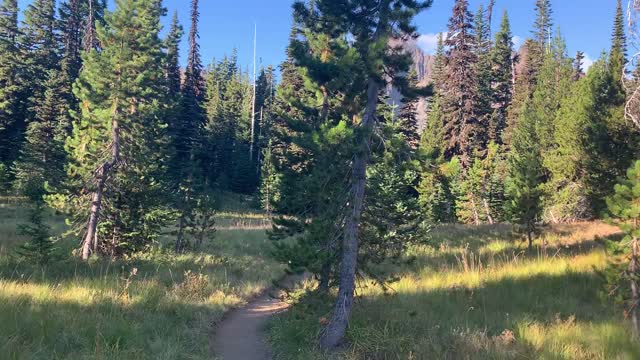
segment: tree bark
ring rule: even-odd
[[[119,160],[120,149],[119,138],[119,123],[117,119],[118,112],[116,104],[112,116],[112,159],[101,166],[98,172],[99,176],[97,187],[92,196],[92,200],[89,221],[86,234],[82,244],[82,252],[81,256],[82,260],[88,260],[92,252],[97,252],[98,243],[97,228],[99,220],[103,197],[106,181],[112,170],[117,164]],[[115,104],[119,101],[116,99]]]
[[[183,242],[184,233],[185,219],[184,209],[183,208],[180,215],[178,227],[179,227],[176,240],[175,251],[178,254],[182,252],[183,248],[182,244]]]
[[[483,204],[485,209],[486,217],[487,215],[487,220],[490,225],[493,225],[495,222],[491,214],[491,210],[487,200],[485,199],[483,199]]]
[[[343,340],[352,310],[355,287],[359,240],[359,228],[364,201],[366,181],[366,173],[369,156],[369,146],[370,138],[369,134],[365,134],[353,161],[351,179],[350,203],[351,209],[346,221],[342,247],[342,258],[340,270],[340,284],[337,298],[331,320],[325,329],[320,340],[321,347],[328,350],[335,349]],[[367,131],[371,129],[376,121],[375,116],[380,86],[374,79],[369,79],[368,85],[366,106],[361,126]]]
[[[638,285],[635,279],[636,274],[638,270],[638,257],[639,253],[638,244],[638,239],[633,238],[631,246],[632,246],[632,253],[631,260],[629,266],[629,274],[631,278],[630,284],[631,288],[632,298],[632,303],[629,311],[629,315],[631,319],[632,323],[632,327],[633,335],[636,340],[640,337],[640,326],[638,318],[638,307],[640,299],[640,293],[639,295]]]
[[[89,221],[86,234],[82,244],[82,252],[81,256],[82,260],[88,260],[92,252],[95,252],[97,248],[97,227],[99,220],[99,215],[102,203],[103,191],[109,169],[108,170],[109,164],[105,163],[101,168],[99,182],[97,188],[92,196],[92,200]]]

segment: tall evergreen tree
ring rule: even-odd
[[[552,39],[553,27],[553,21],[552,17],[553,13],[550,0],[536,0],[535,6],[536,18],[533,31],[534,39],[542,50],[550,48]]]
[[[476,71],[478,96],[476,105],[477,111],[477,116],[481,127],[489,127],[489,131],[483,130],[485,132],[483,141],[482,148],[477,150],[484,150],[488,141],[487,137],[491,136],[491,130],[492,100],[492,74],[490,53],[491,49],[490,29],[487,20],[487,15],[483,6],[481,4],[474,18],[474,33],[475,37],[474,50],[477,59],[475,73]]]
[[[640,335],[640,322],[638,318],[638,305],[640,298],[638,279],[640,272],[640,223],[640,161],[637,161],[627,172],[626,176],[615,186],[614,193],[606,199],[609,214],[624,233],[624,238],[619,242],[608,241],[607,245],[610,255],[609,266],[604,270],[607,294],[623,304],[625,308],[625,317],[631,320],[633,336],[637,339]]]
[[[27,119],[28,123],[25,135],[25,142],[15,166],[16,181],[15,185],[21,192],[36,186],[42,187],[46,181],[54,187],[59,185],[63,178],[65,153],[63,144],[71,125],[70,111],[73,99],[70,94],[71,80],[59,66],[59,52],[61,47],[55,14],[55,1],[35,1],[25,12],[25,25],[21,42],[25,73],[24,83],[29,92]]]
[[[59,61],[59,55],[61,46],[56,24],[55,7],[55,0],[36,0],[27,7],[24,14],[24,19],[19,42],[24,69],[23,90],[28,99],[27,106],[28,110],[27,121],[34,121],[33,117],[36,111],[36,106],[43,101],[46,89],[45,84],[47,80],[43,74],[47,74],[51,70],[58,69]]]
[[[407,96],[403,98],[403,102],[398,117],[398,123],[399,129],[405,139],[412,149],[417,149],[420,141],[420,137],[418,127],[418,114],[419,96]],[[418,88],[418,78],[415,69],[411,69],[407,75],[407,82],[411,88]]]
[[[556,123],[557,113],[564,98],[568,97],[572,83],[572,78],[573,74],[571,61],[566,52],[566,47],[563,38],[559,32],[551,45],[551,51],[544,57],[543,66],[539,69],[533,93],[528,105],[528,111],[522,114],[525,117],[532,116],[533,118],[527,121],[532,121],[535,125],[537,134],[537,138],[540,142],[540,150],[543,157],[546,157],[555,145],[554,140],[554,134],[556,127]]]
[[[169,214],[165,207],[166,197],[162,181],[165,169],[167,143],[162,118],[165,111],[165,86],[159,79],[163,78],[162,44],[158,36],[161,27],[159,18],[165,12],[157,0],[123,0],[118,2],[115,11],[106,16],[107,27],[98,26],[98,38],[102,51],[91,50],[83,55],[84,66],[74,91],[82,104],[80,117],[74,125],[73,135],[67,141],[66,147],[71,161],[67,168],[69,192],[49,197],[50,204],[71,214],[74,221],[81,225],[77,233],[83,235],[81,257],[86,260],[91,254],[108,253],[115,255],[141,249],[156,239]]]
[[[495,35],[494,45],[491,50],[490,60],[492,100],[490,105],[493,109],[491,116],[489,131],[489,139],[496,143],[501,144],[503,140],[503,135],[504,131],[507,126],[507,120],[508,110],[512,103],[513,93],[513,70],[514,66],[513,59],[513,40],[508,15],[505,9],[502,20],[499,32]]]
[[[617,0],[617,3],[612,36],[612,44],[609,59],[609,67],[615,79],[620,81],[616,81],[616,86],[621,88],[617,91],[624,91],[622,87],[622,79],[626,77],[627,53],[627,42],[625,28],[625,22],[624,13],[622,7],[622,0]]]
[[[389,42],[390,38],[400,38],[416,33],[411,22],[416,13],[430,6],[431,1],[358,1],[337,4],[329,0],[319,0],[312,4],[311,9],[301,2],[296,2],[294,6],[297,18],[302,19],[308,29],[313,29],[315,33],[330,35],[340,34],[344,37],[349,34],[353,36],[354,42],[347,45],[363,63],[348,70],[353,74],[346,84],[350,94],[346,97],[354,108],[365,108],[349,117],[359,124],[357,142],[358,146],[354,153],[352,166],[349,196],[347,197],[348,209],[344,222],[340,268],[340,284],[335,308],[330,321],[323,333],[320,343],[326,349],[334,349],[343,339],[352,309],[359,250],[360,228],[364,203],[364,196],[367,185],[366,177],[369,160],[370,131],[375,126],[379,92],[384,88],[384,76],[397,77],[399,71],[408,71],[410,62],[409,58],[398,49],[390,48]],[[316,81],[326,74],[327,66],[322,66],[310,74]],[[320,61],[330,65],[333,61],[328,57],[332,52],[325,52],[327,56],[320,56]],[[337,67],[331,73],[333,79],[338,73],[341,67]],[[402,84],[402,79],[398,78],[393,83]]]
[[[472,16],[468,9],[468,0],[456,0],[450,20],[447,38],[445,42],[447,58],[446,74],[442,89],[442,104],[445,121],[444,125],[446,148],[446,157],[460,156],[464,167],[468,167],[472,162],[475,151],[484,149],[486,127],[478,115],[478,97],[477,57],[473,50],[475,42],[473,34]]]
[[[8,169],[16,158],[24,129],[24,114],[22,110],[22,99],[20,74],[21,66],[18,44],[19,31],[18,26],[18,7],[17,0],[4,0],[0,6],[0,162],[4,169],[4,183],[9,182]],[[4,188],[9,186],[5,183]]]
[[[508,215],[512,222],[520,225],[528,240],[529,248],[533,247],[533,235],[542,210],[542,191],[540,187],[543,181],[543,171],[542,167],[540,145],[537,135],[535,124],[527,114],[531,110],[527,107],[514,129],[508,161],[508,177],[506,185]]]
[[[183,29],[178,20],[178,14],[176,10],[173,15],[169,31],[169,33],[165,41],[166,55],[166,71],[167,86],[170,98],[178,99],[181,89],[181,72],[179,60],[180,52],[180,44],[183,34]]]
[[[25,134],[25,141],[14,167],[15,179],[14,187],[22,193],[29,192],[38,187],[44,188],[46,182],[54,189],[60,186],[64,179],[64,168],[66,157],[64,146],[66,138],[71,125],[68,105],[63,96],[69,88],[59,70],[49,70],[46,76],[44,99],[36,105],[33,120],[29,124]]]
[[[436,51],[434,57],[434,63],[432,72],[433,74],[432,79],[434,86],[434,90],[438,93],[440,92],[443,86],[446,72],[446,58],[444,42],[444,37],[442,33],[438,33]]]

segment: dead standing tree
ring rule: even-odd
[[[631,64],[637,67],[640,62],[640,30],[638,27],[638,22],[640,14],[640,0],[629,0],[627,10],[627,17],[629,44],[634,52],[631,57]],[[625,108],[625,115],[627,119],[633,122],[636,126],[640,127],[640,88],[639,79],[634,79],[634,81],[630,81],[627,77],[626,68],[621,75],[623,83],[626,89],[628,96]]]

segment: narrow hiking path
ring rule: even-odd
[[[216,359],[227,360],[271,360],[271,354],[270,349],[262,333],[263,327],[266,321],[272,316],[287,309],[289,305],[281,300],[271,297],[267,291],[265,293],[252,301],[247,306],[232,311],[227,315],[217,327],[214,334],[213,345],[213,352]]]

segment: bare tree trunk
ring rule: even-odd
[[[98,226],[105,184],[112,170],[117,164],[119,160],[120,149],[119,136],[119,123],[117,119],[118,114],[117,105],[118,101],[116,98],[112,118],[112,157],[111,161],[104,163],[98,172],[99,176],[97,187],[92,196],[92,201],[91,205],[89,221],[86,234],[82,244],[82,252],[81,256],[82,260],[88,260],[92,250],[96,253],[98,245],[97,226]]]
[[[359,238],[359,228],[364,201],[366,181],[366,173],[369,157],[369,134],[362,139],[361,147],[355,155],[352,169],[350,201],[351,210],[347,217],[343,239],[342,250],[342,258],[340,270],[340,284],[337,298],[331,320],[321,336],[320,343],[324,349],[334,349],[340,344],[344,337],[352,309],[354,296],[358,254]],[[368,79],[367,102],[361,126],[369,131],[375,123],[375,114],[380,86],[374,79]]]
[[[493,225],[495,222],[491,214],[491,211],[487,200],[485,199],[483,199],[483,204],[485,209],[486,217],[487,215],[487,220],[489,223],[489,224]]]
[[[471,201],[473,211],[474,221],[474,222],[476,226],[480,225],[480,221],[478,212],[475,200],[472,196]]]
[[[331,263],[328,259],[323,265],[321,269],[320,274],[318,290],[321,293],[326,293],[329,291],[331,266]]]
[[[632,253],[631,260],[629,266],[629,271],[631,279],[630,283],[631,287],[632,298],[632,302],[631,306],[629,310],[629,315],[631,319],[632,323],[632,329],[634,338],[637,339],[640,337],[640,325],[638,319],[638,307],[640,299],[640,293],[639,295],[638,285],[635,279],[636,274],[638,270],[638,257],[639,253],[638,244],[638,239],[634,238],[632,241]]]
[[[179,221],[178,225],[179,227],[177,237],[176,236],[175,253],[177,253],[178,254],[182,252],[183,246],[184,231],[185,221],[184,208],[181,212]]]
[[[90,216],[86,234],[82,244],[82,252],[81,256],[82,260],[88,260],[92,252],[97,251],[97,227],[99,220],[99,215],[102,203],[104,187],[109,169],[109,164],[104,164],[101,169],[99,182],[97,188],[93,194],[92,197]]]
[[[253,66],[253,85],[252,108],[251,126],[250,153],[250,160],[253,161],[255,131],[256,99],[257,78],[256,61],[257,36],[257,24],[254,24],[254,43]]]

